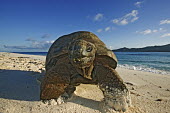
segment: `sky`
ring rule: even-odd
[[[161,45],[170,44],[170,0],[0,0],[0,51],[5,52],[47,52],[50,46],[58,37],[78,31],[88,31],[92,32],[98,36],[106,45],[110,49],[116,49],[124,47],[132,48],[136,48],[148,46]]]

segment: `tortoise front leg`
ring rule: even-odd
[[[69,86],[70,80],[70,76],[67,76],[69,75],[62,73],[64,74],[59,74],[56,70],[55,68],[51,68],[51,69],[47,71],[43,80],[41,84],[41,86],[40,99],[44,101],[44,102],[48,102],[50,104],[51,99],[57,100],[55,101],[59,104],[64,102],[68,99],[68,95],[66,91],[67,87]]]
[[[113,109],[117,111],[121,111],[125,112],[129,105],[130,107],[131,103],[131,100],[129,91],[123,81],[115,70],[109,67],[99,66],[94,70],[97,75],[96,75],[98,79],[99,86],[103,93],[104,97],[103,104],[104,102],[104,108],[107,112],[107,110],[111,110]]]
[[[50,77],[46,76],[41,84],[41,86],[40,99],[43,100],[56,99],[60,96],[65,92],[65,88],[69,85],[65,83],[54,82],[54,77],[52,81],[52,77],[50,80]]]

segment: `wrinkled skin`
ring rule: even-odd
[[[93,62],[95,58],[96,49],[94,44],[91,43],[83,40],[78,40],[74,41],[74,42],[70,44],[69,49],[70,50],[69,53],[70,63],[71,61],[72,65],[78,68],[83,68],[89,67],[94,64],[93,63]]]
[[[114,65],[117,63],[113,64],[108,64],[113,62],[112,61],[112,57],[109,56],[114,56],[114,53],[109,50],[105,49],[100,49],[93,43],[86,40],[81,39],[81,36],[80,39],[74,40],[70,42],[67,48],[68,49],[68,53],[66,54],[55,57],[51,57],[50,61],[47,58],[46,67],[46,74],[44,79],[41,85],[41,94],[40,96],[41,100],[45,100],[56,99],[57,102],[59,98],[64,100],[65,101],[70,98],[76,89],[76,87],[80,84],[94,84],[99,85],[99,87],[103,93],[104,97],[103,102],[102,100],[103,105],[103,109],[107,112],[109,110],[123,111],[123,112],[127,110],[128,106],[132,105],[131,104],[131,101],[129,91],[123,81],[115,70]],[[103,56],[98,54],[97,53],[97,52],[101,54],[101,53],[105,53]],[[76,33],[81,35],[81,31]],[[109,55],[107,57],[107,50]]]

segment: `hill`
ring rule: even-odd
[[[149,46],[141,48],[126,48],[126,47],[118,49],[112,50],[115,52],[170,52],[170,44],[166,44],[168,45],[156,46]]]

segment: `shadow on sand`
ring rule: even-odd
[[[40,85],[37,81],[37,78],[41,76],[42,76],[42,74],[37,72],[28,71],[14,70],[1,70],[0,75],[0,98],[11,99],[15,100],[32,101],[37,101],[41,99],[39,99],[40,91]]]
[[[99,101],[94,100],[82,97],[75,95],[74,95],[72,100],[68,101],[71,102],[72,102],[76,104],[82,105],[82,106],[90,108],[96,110],[100,110],[98,111],[102,112],[100,106],[101,102]]]
[[[37,80],[37,78],[41,78],[42,76],[42,74],[40,73],[30,71],[12,70],[0,70],[0,98],[15,100],[28,101],[40,101],[40,84]],[[68,102],[70,102],[81,105],[87,107],[88,107],[95,110],[100,110],[99,103],[100,105],[100,101],[96,101],[91,99],[89,99],[74,95],[73,99]]]

